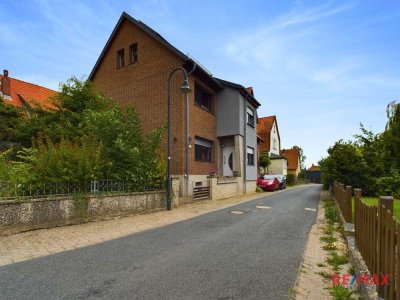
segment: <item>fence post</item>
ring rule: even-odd
[[[350,186],[346,186],[345,195],[345,202],[344,200],[345,211],[346,217],[345,218],[347,223],[353,223],[352,206],[352,187]]]
[[[336,200],[336,186],[337,182],[335,180],[332,185],[332,192],[331,190],[333,200]]]
[[[345,186],[344,184],[340,184],[340,208],[343,214],[344,209],[345,193]]]
[[[385,244],[385,239],[386,219],[384,219],[386,209],[387,210],[393,211],[393,197],[389,196],[379,196],[378,211],[378,250],[377,273],[383,273],[387,272],[385,263],[386,259],[385,254],[386,245]],[[383,297],[384,293],[384,287],[379,285],[377,288],[379,296]]]
[[[356,244],[358,241],[358,228],[357,228],[359,224],[358,223],[358,218],[359,200],[360,202],[362,192],[360,188],[356,188],[355,190],[354,188],[354,220],[355,236]]]

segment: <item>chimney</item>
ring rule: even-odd
[[[11,96],[10,89],[10,78],[8,76],[8,70],[4,70],[3,72],[3,76],[1,80],[1,91],[4,96]]]

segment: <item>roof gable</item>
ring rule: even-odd
[[[299,153],[298,149],[292,148],[290,149],[282,149],[281,154],[281,155],[286,157],[288,162],[288,167],[287,165],[288,170],[297,170],[299,166],[300,153]]]
[[[258,135],[263,139],[265,143],[265,147],[262,148],[267,149],[268,153],[270,151],[270,147],[271,133],[274,123],[275,124],[278,136],[280,143],[280,137],[279,130],[277,122],[277,119],[275,115],[272,116],[264,117],[258,119],[257,132]]]
[[[253,106],[257,108],[261,106],[261,105],[255,98],[253,92],[253,88],[246,88],[243,86],[239,84],[235,83],[220,79],[215,77],[216,80],[220,83],[225,86],[228,86],[237,89]]]
[[[191,70],[195,66],[194,74],[199,77],[205,79],[210,85],[210,87],[216,91],[222,90],[223,86],[206,70],[193,59],[176,48],[158,33],[154,30],[141,21],[134,18],[125,12],[123,12],[112,32],[104,47],[91,72],[88,78],[90,80],[92,80],[102,61],[119,30],[125,21],[129,22],[144,31],[144,32],[163,45],[170,51],[179,57],[183,62],[183,67],[187,70]]]

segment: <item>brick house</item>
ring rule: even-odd
[[[276,115],[271,116],[259,118],[259,123],[257,129],[257,133],[259,137],[258,150],[258,157],[262,154],[268,154],[270,158],[271,163],[268,169],[268,174],[278,174],[287,175],[287,161],[285,157],[281,155],[280,151],[281,149],[281,142],[277,120]],[[259,172],[264,172],[261,167]]]
[[[51,101],[51,97],[55,95],[57,92],[53,90],[31,83],[27,82],[14,78],[10,77],[8,70],[4,70],[2,75],[0,75],[0,97],[5,103],[16,107],[20,107],[24,109],[28,115],[36,108],[39,107],[46,109],[55,109],[55,107]]]
[[[285,157],[286,157],[288,164],[288,174],[292,174],[293,175],[297,178],[297,177],[301,170],[300,157],[299,149],[293,148],[290,149],[282,149],[281,151],[281,155]]]
[[[203,67],[174,47],[160,35],[142,22],[133,18],[124,12],[121,16],[98,59],[89,77],[95,86],[123,106],[131,104],[135,107],[140,117],[142,128],[146,131],[167,125],[167,102],[168,78],[171,71],[178,67],[182,67],[189,71],[193,71],[189,77],[189,82],[192,92],[186,99],[179,91],[183,78],[179,72],[174,75],[171,86],[172,115],[171,122],[171,141],[172,145],[171,162],[172,175],[180,180],[180,196],[190,196],[194,185],[200,185],[207,180],[207,176],[211,173],[223,174],[219,164],[221,153],[220,140],[217,135],[217,121],[221,112],[218,108],[218,93],[224,90],[224,86]],[[186,131],[187,127],[189,133],[187,138]]]

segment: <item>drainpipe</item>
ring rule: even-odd
[[[187,93],[185,97],[186,99],[186,155],[185,153],[186,161],[185,168],[186,180],[185,184],[186,196],[188,196],[189,190],[189,178],[190,158],[189,160],[190,152],[189,154],[190,146],[190,129],[189,131],[190,126],[188,125],[190,125],[189,120],[190,122],[189,113],[189,96]],[[196,62],[192,62],[194,63],[192,70],[188,71],[188,76],[195,70],[196,66]]]
[[[246,187],[247,177],[247,169],[246,171],[247,163],[247,97],[244,97],[244,133],[243,152],[243,189],[244,195],[245,195],[247,191]]]

